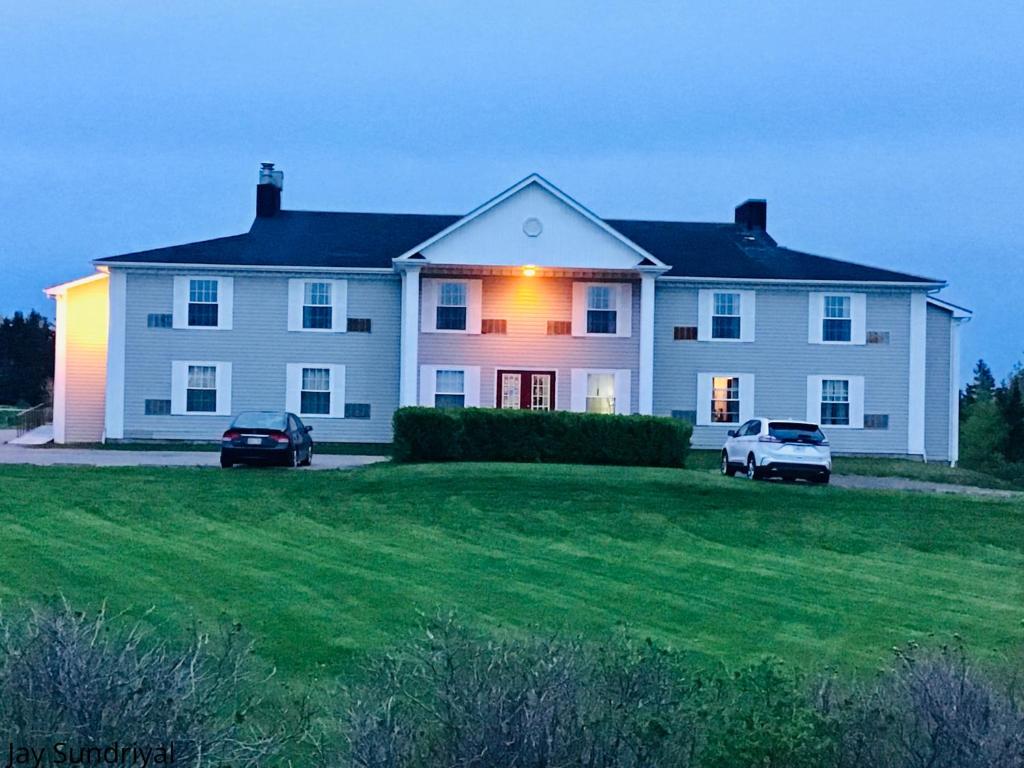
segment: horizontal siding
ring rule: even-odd
[[[572,278],[537,277],[533,278],[492,276],[482,279],[482,318],[507,320],[507,335],[485,334],[421,333],[419,339],[419,364],[424,365],[469,365],[481,367],[481,405],[491,407],[495,405],[497,370],[504,368],[556,370],[556,408],[566,410],[570,407],[571,389],[571,369],[576,368],[631,369],[631,410],[635,412],[638,408],[639,306],[640,281],[632,282],[632,337],[600,338],[547,335],[547,321],[572,321]]]
[[[125,439],[218,439],[230,419],[222,416],[146,416],[144,410],[145,399],[171,399],[171,360],[206,360],[232,363],[232,413],[253,409],[285,409],[287,363],[294,361],[346,365],[346,402],[371,404],[371,419],[303,418],[314,427],[314,438],[322,441],[387,442],[391,440],[391,417],[398,404],[400,287],[398,275],[331,275],[331,279],[348,279],[348,317],[371,318],[372,333],[293,333],[287,330],[288,278],[317,276],[303,273],[234,273],[233,331],[147,328],[148,313],[172,313],[174,274],[130,270],[127,276],[125,418]]]
[[[108,310],[108,280],[98,280],[68,289],[66,296],[66,314],[65,443],[97,442],[102,439],[104,429]]]
[[[950,380],[950,341],[952,313],[929,304],[927,310],[926,342],[925,415],[925,451],[928,460],[947,461],[949,457]]]
[[[697,373],[753,373],[755,377],[755,415],[779,418],[806,418],[806,376],[825,373],[865,376],[865,413],[889,414],[889,430],[832,429],[828,435],[836,452],[898,454],[907,452],[909,337],[910,309],[909,292],[878,291],[867,293],[866,330],[890,332],[889,345],[840,346],[808,344],[808,291],[788,288],[757,288],[754,343],[673,341],[673,326],[698,324],[698,285],[662,282],[656,285],[654,413],[669,416],[673,410],[697,409]],[[723,444],[728,426],[699,426],[694,429],[694,447],[717,448]]]

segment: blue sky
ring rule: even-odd
[[[779,242],[803,250],[944,278],[952,284],[943,295],[977,311],[963,335],[964,371],[983,355],[1001,377],[1024,356],[1024,92],[1024,3],[951,2],[463,3],[326,3],[178,2],[170,3],[7,2],[0,19],[0,314],[35,307],[51,312],[41,287],[88,273],[91,258],[245,231],[252,219],[257,162],[272,159],[285,171],[285,205],[290,208],[463,213],[529,172],[538,171],[602,216],[729,221],[736,203],[755,195],[769,200],[769,229]]]

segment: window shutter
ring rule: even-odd
[[[711,341],[711,337],[713,304],[713,290],[701,289],[698,293],[698,341]],[[710,394],[709,392],[708,408],[710,409]]]
[[[232,411],[232,363],[228,362],[216,363],[216,415],[231,415]]]
[[[297,414],[301,412],[301,380],[302,364],[298,363],[288,363],[286,366],[286,395],[285,399],[287,411]]]
[[[467,280],[467,311],[466,332],[469,334],[480,334],[482,326],[482,280]]]
[[[229,330],[233,329],[233,278],[229,277],[220,277],[216,279],[218,283],[218,329]],[[230,405],[228,409],[230,412]]]
[[[430,407],[434,407],[434,401],[436,381],[436,373],[437,367],[433,366],[420,366],[419,399],[419,405]]]
[[[707,426],[711,424],[712,373],[697,373],[697,417],[696,421],[697,425]]]
[[[628,283],[618,285],[617,296],[617,304],[616,335],[620,337],[631,337],[632,310],[633,306],[632,299],[632,285]]]
[[[850,295],[851,315],[851,344],[864,345],[866,342],[866,294],[862,293],[856,293]]]
[[[343,333],[347,332],[347,280],[334,280],[332,283],[332,331]]]
[[[186,410],[187,366],[185,361],[172,361],[171,366],[171,413],[174,415],[184,415]]]
[[[631,401],[631,370],[627,369],[621,369],[614,372],[615,394],[615,402],[616,406],[615,411],[618,414],[627,415],[632,412]]]
[[[302,322],[302,310],[304,299],[304,293],[305,279],[290,279],[288,282],[288,331],[301,331],[303,327]],[[297,410],[293,410],[294,414],[299,412]]]
[[[741,330],[740,342],[755,342],[756,292],[748,290],[740,292]]]
[[[825,294],[818,292],[809,292],[808,315],[808,343],[815,344],[822,344],[823,298]],[[814,419],[814,423],[817,423],[819,417]]]
[[[330,365],[331,387],[330,410],[330,417],[344,418],[345,408],[346,372],[346,365]]]
[[[861,429],[864,427],[864,376],[852,376],[848,378],[849,384],[849,396],[850,406],[849,413],[850,427]]]
[[[172,327],[176,329],[188,328],[188,308],[189,286],[189,277],[185,276],[173,276],[173,312]]]
[[[581,282],[573,282],[572,287],[572,336],[585,336],[587,325],[586,319],[587,315],[587,290],[588,284]]]
[[[438,284],[436,280],[432,279],[421,279],[421,286],[420,296],[421,306],[421,332],[431,332],[436,331],[436,312],[438,297]],[[431,393],[431,405],[434,397]]]
[[[576,412],[582,412],[586,410],[587,376],[587,371],[583,369],[572,369],[571,374],[571,393],[570,410]]]
[[[821,385],[823,376],[807,376],[807,398],[806,415],[807,421],[814,424],[819,424],[821,417]]]
[[[463,367],[464,375],[465,397],[464,403],[466,407],[479,407],[481,400],[481,369],[477,366]]]
[[[741,424],[753,418],[755,411],[755,378],[754,374],[738,374],[740,388],[739,393],[740,397],[739,414],[739,420]]]

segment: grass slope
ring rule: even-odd
[[[5,603],[63,592],[78,606],[91,607],[107,597],[114,608],[140,612],[153,605],[155,620],[179,628],[193,616],[210,622],[223,612],[249,626],[265,656],[293,676],[348,669],[355,657],[393,641],[414,625],[416,610],[456,607],[466,621],[487,629],[514,631],[530,624],[599,636],[620,621],[664,643],[735,664],[771,652],[798,663],[834,662],[868,671],[890,646],[931,633],[960,633],[981,653],[1005,653],[1020,646],[1024,613],[1024,506],[1011,502],[924,495],[874,493],[728,480],[703,471],[528,465],[382,466],[350,472],[231,471],[177,468],[0,467],[0,597]]]

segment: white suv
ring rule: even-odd
[[[741,425],[738,429],[730,430],[721,454],[721,473],[731,477],[738,471],[744,471],[749,480],[778,477],[788,480],[802,478],[812,482],[825,484],[829,482],[832,462],[828,440],[817,424],[791,420],[773,420],[765,418],[754,418]]]

